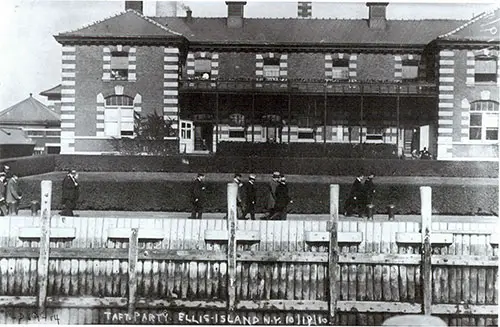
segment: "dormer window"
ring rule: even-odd
[[[195,76],[204,79],[210,79],[211,73],[211,61],[210,59],[206,59],[200,58],[201,59],[196,59],[194,65],[194,72]]]
[[[120,51],[111,52],[111,80],[128,80],[128,64],[129,66],[128,52]]]
[[[418,78],[418,61],[416,60],[403,60],[402,63],[402,79],[405,80],[414,80]]]
[[[347,59],[336,59],[338,60],[333,60],[332,67],[332,79],[337,80],[348,80],[349,78],[349,60]]]
[[[479,56],[475,58],[475,82],[492,82],[497,83],[497,58],[495,57],[483,56]]]
[[[269,79],[278,79],[280,76],[280,58],[276,58],[272,57],[274,58],[264,58],[263,69],[263,74],[264,78]]]

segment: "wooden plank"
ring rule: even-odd
[[[278,311],[327,311],[329,306],[327,301],[309,300],[259,300],[261,301],[253,300],[245,300],[243,301],[238,301],[237,309],[242,310],[255,310]]]
[[[139,232],[139,241],[145,241],[147,240],[152,241],[159,241],[165,239],[165,234],[163,230],[159,229],[138,228]],[[121,242],[125,241],[129,239],[131,233],[130,228],[122,227],[120,228],[109,228],[107,232],[107,238],[111,240],[121,240]]]
[[[490,256],[468,255],[441,254],[443,255],[432,255],[432,265],[449,266],[461,266],[484,267],[494,267],[498,266],[499,260],[498,256]]]
[[[128,312],[131,316],[134,313],[136,304],[137,292],[137,273],[138,249],[138,228],[132,228],[129,240],[129,246],[128,271],[129,277],[128,281],[129,285],[128,310]]]
[[[52,227],[50,230],[50,240],[55,240],[66,239],[70,240],[75,239],[76,235],[76,228],[56,228]],[[24,240],[39,240],[41,236],[41,227],[23,227],[19,229],[18,235],[19,239]]]
[[[384,312],[391,313],[406,313],[404,314],[419,313],[421,310],[421,305],[414,303],[390,302],[366,301],[338,301],[338,310],[343,311],[371,312],[376,313]]]
[[[462,268],[462,283],[463,301],[466,303],[470,303],[470,284],[471,268],[467,266]],[[470,246],[470,235],[462,235],[462,255],[471,255]],[[462,318],[462,325],[467,325],[476,324],[473,322],[467,317]],[[462,228],[467,230],[470,227],[469,224],[463,223]]]
[[[227,214],[228,220],[228,229],[229,233],[228,244],[227,267],[228,271],[227,294],[228,311],[234,311],[236,308],[236,235],[237,213],[237,203],[236,203],[238,187],[235,183],[228,183],[227,188],[227,200],[228,210]]]
[[[431,310],[433,315],[437,315],[441,314],[466,315],[490,315],[494,316],[498,315],[498,305],[484,305],[462,304],[433,304]]]
[[[420,244],[422,237],[421,233],[404,233],[398,232],[396,235],[396,242],[403,244]],[[431,244],[451,244],[453,240],[453,233],[446,233],[440,232],[442,233],[431,234]]]
[[[390,268],[391,292],[391,300],[395,302],[400,302],[400,293],[399,270],[399,266],[392,262]],[[403,232],[399,230],[400,224],[397,222],[388,222],[389,226],[391,227],[390,231],[390,240],[389,245],[391,254],[397,255],[398,251],[398,246],[395,239],[397,232]]]
[[[382,265],[382,287],[383,297],[382,297],[384,301],[391,301],[392,293],[391,276],[391,272],[390,265]],[[392,229],[392,222],[383,222],[382,225],[381,253],[389,254],[391,250],[390,248],[390,244]]]
[[[38,274],[38,312],[39,316],[45,315],[48,284],[48,270],[50,246],[50,225],[51,209],[52,181],[41,181],[41,192],[42,196],[41,207],[41,227],[40,248],[40,252],[37,270]]]
[[[423,292],[423,312],[426,316],[431,314],[432,296],[432,278],[431,247],[431,230],[432,208],[432,191],[430,187],[426,186],[421,186],[420,189],[422,223],[421,230],[421,242],[423,250],[422,259]]]
[[[366,290],[360,290],[360,292],[365,292],[363,300],[374,301],[374,266],[370,264],[366,265]],[[365,250],[363,255],[368,255],[372,254],[376,255],[373,250],[374,248],[374,238],[373,240],[374,227],[373,229],[374,222],[365,221],[362,223],[365,227],[364,231],[365,239]],[[367,321],[366,325],[370,326],[374,326],[374,314],[367,314]]]
[[[363,239],[363,235],[362,232],[339,232],[337,240],[338,243],[361,243]],[[329,232],[318,232],[306,231],[305,234],[305,242],[325,243],[329,243],[330,236]]]
[[[328,272],[329,294],[329,321],[330,325],[336,324],[336,311],[338,295],[336,284],[339,277],[337,273],[338,257],[339,252],[338,243],[338,232],[339,210],[338,206],[339,200],[339,185],[330,185],[330,208],[329,253]]]

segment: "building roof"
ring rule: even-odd
[[[165,38],[172,37],[176,38],[181,37],[181,35],[165,26],[159,24],[155,21],[147,17],[132,9],[128,9],[127,11],[83,27],[77,30],[61,33],[55,37],[98,37],[105,38],[110,37],[133,38]]]
[[[47,96],[60,95],[61,93],[62,85],[60,84],[57,85],[47,90],[43,91],[40,93],[39,94],[43,96]]]
[[[438,39],[440,40],[455,41],[467,41],[500,42],[500,37],[498,31],[500,27],[500,6],[491,10],[485,12],[473,18],[450,32],[440,35]]]
[[[272,18],[244,18],[243,28],[228,28],[226,22],[228,18],[191,18],[189,22],[183,17],[150,17],[160,23],[182,34],[191,42],[199,42],[229,44],[288,44],[293,43],[308,44],[344,44],[357,45],[361,44],[388,45],[426,45],[440,35],[455,29],[466,22],[462,20],[388,20],[386,29],[380,29],[370,28],[366,19],[349,20],[345,19],[315,19],[287,18],[280,19]]]
[[[79,39],[120,38],[132,38],[144,40],[151,39],[176,38],[186,38],[190,43],[219,45],[224,46],[261,45],[270,45],[283,46],[297,44],[309,46],[362,45],[370,45],[379,46],[383,45],[403,47],[413,45],[426,45],[440,35],[447,33],[465,24],[466,20],[387,20],[386,29],[369,28],[368,19],[359,19],[351,20],[347,19],[257,18],[244,18],[242,28],[227,28],[227,18],[165,17],[147,17],[130,9],[125,12],[103,20],[95,22],[88,26],[69,32],[61,33],[55,37],[60,42]]]
[[[25,133],[22,129],[21,127],[0,127],[0,145],[12,144],[16,145],[23,144],[34,144],[36,143],[31,140],[33,139],[28,138]]]
[[[22,101],[0,112],[0,125],[6,124],[9,125],[15,124],[19,125],[42,124],[46,124],[53,125],[60,124],[60,116],[56,113],[30,95],[29,97]]]

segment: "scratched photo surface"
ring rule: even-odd
[[[7,0],[0,11],[0,305],[0,324],[220,325],[381,326],[498,326],[498,211],[500,6],[493,1],[413,3],[408,2],[264,1],[161,1]]]

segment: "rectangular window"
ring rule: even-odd
[[[243,130],[239,131],[229,131],[229,138],[245,138],[245,131]]]
[[[349,61],[346,59],[337,59],[339,60],[334,60],[332,66],[332,79],[337,80],[348,80],[349,78]]]
[[[111,55],[111,78],[115,80],[127,80],[128,78],[128,53],[126,52],[112,52]]]
[[[195,62],[194,70],[195,72],[195,76],[203,77],[208,79],[209,77],[210,79],[211,69],[211,60],[209,59],[196,59]]]
[[[366,138],[367,141],[382,141],[383,139],[383,128],[381,128],[367,127]]]
[[[275,79],[279,78],[280,74],[279,58],[265,58],[264,61],[263,70],[263,74],[264,78],[269,79]]]
[[[413,80],[418,78],[418,62],[415,60],[406,60],[402,62],[402,79],[405,80]]]
[[[478,101],[471,103],[469,125],[469,140],[498,140],[499,118],[498,109],[498,103],[493,101]]]
[[[497,82],[497,59],[490,57],[475,57],[475,82]]]
[[[314,137],[314,133],[311,131],[301,131],[303,132],[298,132],[298,139],[313,139]]]
[[[104,114],[104,127],[105,135],[110,136],[118,137],[125,136],[133,136],[134,132],[134,126],[133,109],[113,108],[106,108]]]

